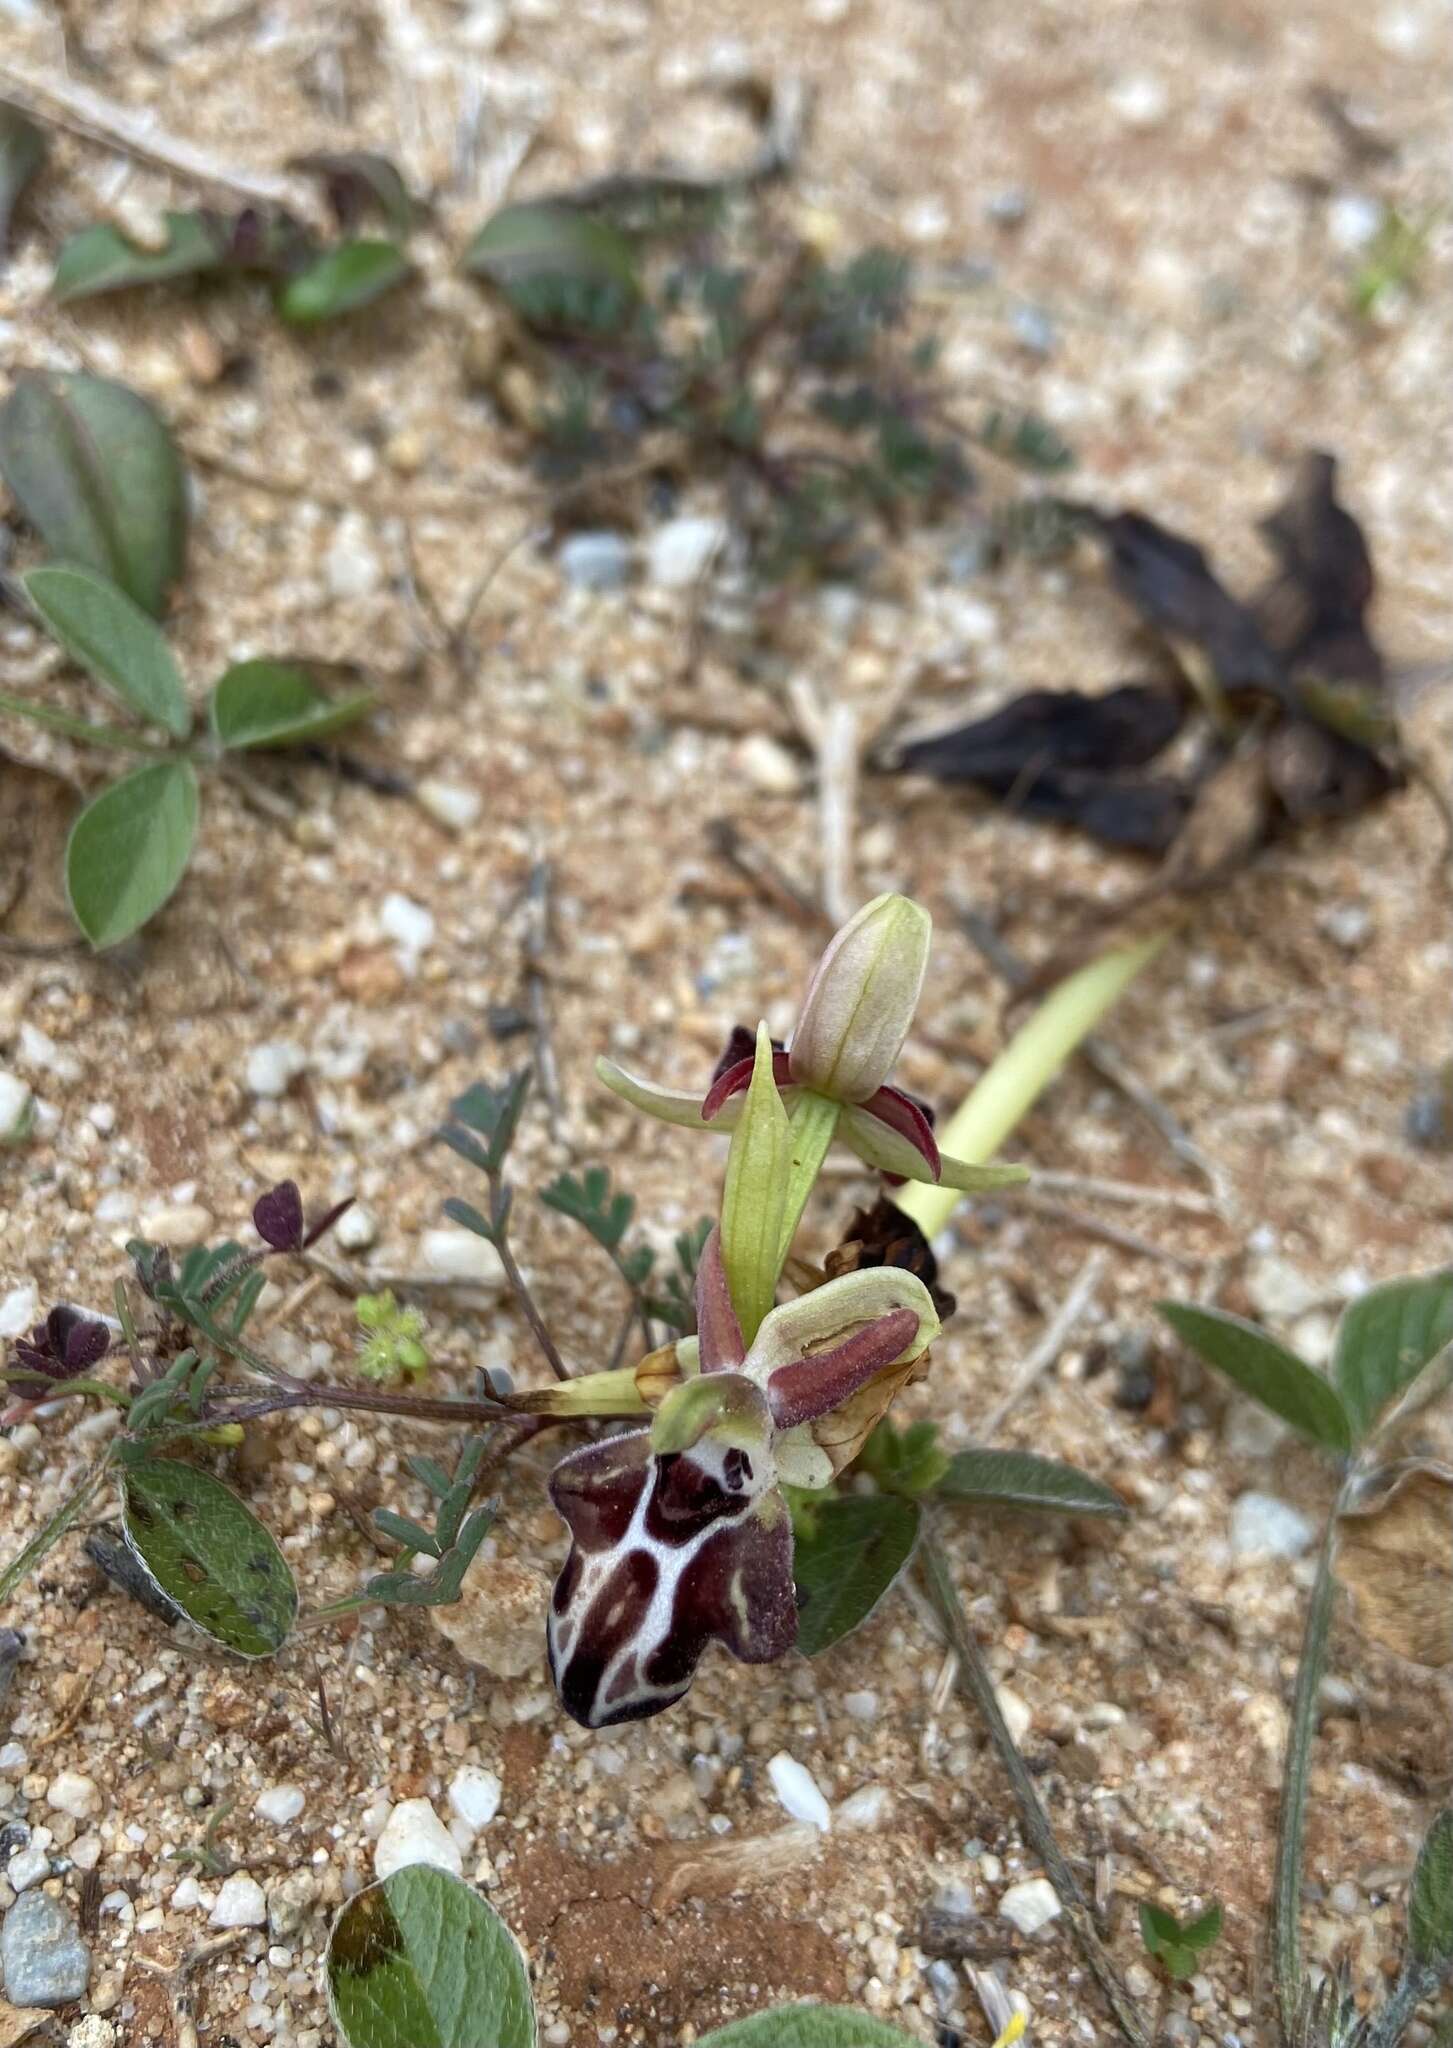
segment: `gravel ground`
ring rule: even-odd
[[[714,1202],[720,1143],[640,1125],[592,1084],[598,1050],[687,1083],[741,1017],[787,1022],[820,937],[714,857],[707,827],[727,816],[809,891],[818,883],[819,807],[782,687],[795,674],[853,704],[868,731],[896,705],[924,723],[1036,684],[1098,686],[1144,670],[1145,650],[1094,572],[1021,563],[973,579],[957,527],[888,550],[854,599],[801,597],[766,620],[753,674],[717,636],[682,680],[693,598],[641,572],[607,592],[572,585],[533,519],[517,435],[460,371],[487,318],[449,256],[501,196],[664,161],[709,170],[751,141],[728,90],[744,77],[804,77],[815,106],[794,195],[849,246],[889,239],[921,260],[952,379],[976,399],[1033,404],[1075,444],[1083,491],[1192,531],[1243,588],[1262,566],[1255,531],[1304,445],[1332,446],[1381,570],[1376,630],[1403,669],[1413,738],[1448,777],[1453,417],[1446,125],[1453,13],[1445,2],[896,8],[875,0],[736,10],[546,0],[242,6],[0,0],[0,65],[76,80],[253,169],[301,148],[370,143],[441,194],[418,289],[354,328],[289,337],[249,293],[52,309],[44,293],[59,238],[103,210],[133,224],[188,195],[157,172],[67,139],[0,281],[4,361],[124,374],[172,419],[197,479],[196,544],[173,635],[190,678],[269,649],[367,664],[385,699],[363,752],[419,785],[422,803],[286,763],[209,791],[203,848],[181,893],[141,944],[118,955],[0,958],[0,1059],[39,1099],[33,1140],[0,1164],[0,1320],[11,1335],[52,1300],[108,1304],[127,1236],[237,1232],[263,1186],[291,1175],[314,1201],[356,1193],[377,1234],[350,1254],[365,1275],[438,1273],[438,1202],[468,1177],[424,1142],[454,1092],[520,1058],[533,961],[519,895],[537,861],[551,863],[553,934],[539,968],[560,1084],[522,1133],[520,1183],[608,1159],[662,1245]],[[314,2046],[328,2035],[317,1975],[330,1912],[373,1873],[376,1842],[402,1801],[429,1800],[528,1953],[549,2048],[681,2044],[780,1997],[849,1999],[929,2042],[988,2039],[967,1970],[996,1967],[1046,2045],[1111,2037],[1061,1921],[1022,1936],[1000,1906],[1037,1869],[921,1600],[901,1595],[825,1659],[746,1672],[713,1655],[689,1701],[662,1720],[592,1738],[556,1712],[531,1636],[563,1544],[533,1451],[518,1460],[464,1613],[305,1633],[273,1664],[238,1670],[111,1590],[68,1540],[5,1616],[28,1640],[0,1724],[0,1826],[28,1825],[26,1877],[88,1916],[89,2004],[122,2043],[185,2040],[157,1971],[234,1932],[196,1971],[201,2039]],[[1137,1511],[1124,1529],[952,1520],[942,1529],[971,1613],[1068,1846],[1106,1899],[1112,1946],[1150,2007],[1160,1996],[1138,1955],[1136,1899],[1224,1901],[1226,1937],[1167,2010],[1178,2043],[1271,2042],[1263,1934],[1286,1703],[1326,1472],[1155,1337],[1153,1299],[1210,1288],[1322,1357],[1338,1305],[1369,1282],[1448,1259],[1448,1162],[1407,1145],[1403,1117],[1421,1075],[1450,1053],[1447,869],[1433,807],[1416,792],[1275,855],[1218,895],[1122,1003],[1109,1034],[1216,1164],[1211,1214],[1060,1188],[963,1212],[946,1276],[962,1306],[908,1407],[970,1441],[1111,1224],[1092,1306],[1000,1438],[1071,1458],[1117,1485]],[[956,904],[990,906],[1021,951],[1040,958],[1143,871],[949,793],[868,777],[854,820],[857,889],[907,888],[933,907],[940,935],[904,1083],[947,1108],[1001,1041],[1001,993],[955,924]],[[1448,1685],[1340,1625],[1315,1766],[1307,1940],[1371,1981],[1389,1953],[1413,1848],[1448,1772]],[[358,1525],[379,1501],[414,1509],[405,1432],[324,1412],[258,1429],[231,1473],[278,1534],[312,1605],[350,1590],[370,1555]],[[77,764],[9,724],[0,756],[0,854],[15,936],[60,931],[54,872]],[[1025,1123],[1016,1150],[1050,1171],[1204,1194],[1125,1101],[1076,1070]],[[567,1356],[604,1363],[621,1307],[593,1247],[522,1199],[520,1250]],[[0,1438],[0,1512],[9,1553],[50,1513],[102,1433],[58,1414]],[[473,1303],[427,1294],[438,1388],[464,1390],[477,1363],[538,1373],[520,1321],[484,1271]],[[1416,288],[1368,326],[1347,311],[1358,238],[1383,202],[1436,218]],[[348,1296],[304,1283],[263,1306],[269,1348],[294,1370],[342,1370],[355,1344]],[[438,653],[420,591],[454,618],[484,565],[514,541],[476,616],[472,674]],[[791,1820],[766,1767],[786,1751],[837,1809],[830,1834]],[[499,1777],[498,1813],[476,1827],[450,1791],[472,1767]],[[19,687],[50,658],[11,612],[0,654]],[[844,1176],[808,1219],[824,1248],[862,1185]],[[229,1877],[188,1863],[211,1821]]]

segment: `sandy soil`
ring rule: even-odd
[[[1075,443],[1084,490],[1185,526],[1243,586],[1262,566],[1254,531],[1305,444],[1332,446],[1381,568],[1376,629],[1399,664],[1442,661],[1453,628],[1449,229],[1436,227],[1417,293],[1370,329],[1348,315],[1350,197],[1445,209],[1452,17],[1444,2],[954,7],[818,0],[799,11],[532,0],[233,7],[138,0],[21,12],[0,4],[0,54],[38,75],[70,73],[237,163],[268,168],[299,147],[371,143],[442,195],[420,286],[363,324],[297,340],[250,294],[52,310],[43,295],[59,237],[105,208],[132,220],[186,195],[160,175],[67,140],[0,284],[4,360],[118,372],[155,396],[175,424],[197,477],[197,533],[174,639],[198,688],[228,657],[267,650],[367,663],[385,687],[369,757],[476,792],[478,819],[452,835],[417,804],[294,765],[208,788],[204,846],[181,895],[140,945],[116,957],[0,961],[0,1055],[45,1105],[34,1141],[0,1165],[0,1289],[105,1304],[129,1234],[167,1210],[216,1235],[240,1229],[260,1188],[291,1174],[314,1200],[356,1192],[379,1226],[364,1272],[416,1273],[443,1194],[468,1191],[464,1168],[424,1144],[452,1094],[530,1047],[495,1035],[527,966],[517,896],[536,859],[552,863],[554,936],[544,967],[560,1105],[536,1102],[516,1162],[524,1186],[602,1158],[628,1183],[660,1244],[714,1202],[718,1146],[640,1126],[592,1084],[601,1049],[670,1079],[699,1079],[738,1018],[788,1019],[818,939],[713,858],[706,827],[726,815],[810,889],[817,883],[818,807],[781,695],[794,673],[876,715],[899,697],[926,719],[1036,683],[1094,686],[1145,670],[1131,626],[1093,572],[1026,565],[965,581],[955,529],[891,552],[855,605],[799,600],[751,680],[713,644],[681,684],[689,598],[642,581],[604,596],[569,588],[543,539],[515,549],[479,609],[472,678],[435,651],[404,560],[449,616],[528,513],[517,438],[460,372],[480,304],[449,258],[498,198],[624,167],[730,162],[747,137],[720,88],[740,73],[804,76],[816,107],[796,190],[845,236],[906,245],[928,268],[951,376],[972,397],[1033,403]],[[201,2038],[314,2045],[328,2035],[317,1974],[330,1911],[363,1880],[389,1801],[443,1793],[463,1762],[500,1772],[503,1802],[465,1864],[525,1943],[551,2048],[682,2043],[779,1997],[840,1997],[888,2015],[925,2043],[988,2038],[967,1978],[929,1970],[928,1907],[959,1887],[973,1960],[1027,1998],[1045,2044],[1110,2038],[1061,1921],[1027,1942],[995,1914],[1004,1888],[1033,1873],[1006,1791],[918,1601],[901,1596],[824,1661],[746,1672],[713,1655],[685,1707],[603,1740],[562,1721],[537,1664],[507,1680],[467,1665],[425,1619],[368,1617],[352,1634],[305,1633],[275,1665],[240,1673],[108,1589],[70,1541],[15,1604],[30,1647],[10,1700],[1,1817],[50,1826],[66,1898],[100,1903],[91,2004],[130,2042],[181,2040],[154,1962],[205,1941],[219,1883],[173,1861],[223,1807],[219,1845],[290,1908],[200,1973]],[[1110,1035],[1216,1162],[1215,1214],[1060,1193],[965,1213],[947,1275],[962,1307],[911,1407],[967,1442],[1083,1266],[1087,1215],[1143,1240],[1109,1248],[1091,1312],[1001,1433],[1109,1477],[1138,1508],[1126,1529],[944,1522],[965,1595],[1064,1837],[1107,1899],[1113,1947],[1147,1997],[1134,1901],[1223,1898],[1226,1939],[1170,2009],[1184,2044],[1272,2039],[1263,1949],[1280,1746],[1308,1566],[1233,1552],[1232,1505],[1250,1491],[1320,1514],[1327,1475],[1156,1341],[1148,1304],[1191,1289],[1267,1314],[1314,1356],[1349,1291],[1449,1256],[1449,1171],[1402,1136],[1417,1076],[1447,1054],[1450,946],[1435,813],[1420,794],[1277,855],[1216,899],[1117,1012]],[[957,903],[985,905],[1032,957],[1141,871],[947,793],[869,778],[857,806],[857,886],[910,889],[936,911],[940,937],[904,1082],[947,1108],[999,1043],[1000,992],[954,922]],[[1447,1686],[1341,1629],[1317,1759],[1308,1943],[1371,1978],[1387,1955],[1413,1846],[1448,1770]],[[399,1432],[325,1415],[262,1429],[234,1475],[281,1536],[311,1603],[347,1591],[369,1558],[357,1524],[378,1501],[414,1506]],[[1022,1129],[1022,1157],[1058,1171],[1194,1190],[1157,1135],[1091,1076],[1072,1072]],[[9,725],[0,772],[16,934],[59,930],[53,875],[75,764]],[[567,1355],[602,1362],[620,1307],[594,1249],[524,1199],[520,1250]],[[6,1552],[35,1529],[96,1445],[59,1415],[0,1443]],[[488,1361],[537,1374],[525,1331],[503,1299],[469,1310],[429,1296],[441,1389]],[[354,1346],[347,1296],[325,1285],[273,1301],[268,1339],[287,1362],[340,1370]],[[563,1548],[533,1455],[509,1473],[494,1552],[543,1588]],[[833,1800],[881,1786],[869,1827],[790,1837],[764,1766],[785,1748]],[[1318,88],[1350,96],[1394,154],[1367,161],[1313,103]],[[282,1042],[307,1063],[281,1100],[248,1088],[248,1054]],[[1448,768],[1453,714],[1434,686],[1410,710],[1417,740]],[[1147,1339],[1158,1391],[1149,1411],[1123,1406],[1125,1345]],[[769,791],[745,735],[783,737],[802,783]],[[47,1787],[72,1770],[103,1788],[90,1818],[49,1809]],[[10,613],[0,647],[17,678],[48,658]],[[862,1186],[844,1178],[808,1221],[824,1247]],[[253,1803],[279,1783],[303,1790],[302,1816],[274,1827]],[[395,892],[428,914],[425,943],[400,950]],[[995,226],[988,204],[1016,186],[1030,197],[1022,225]],[[1018,339],[1025,305],[1049,316],[1047,356]],[[218,354],[246,360],[246,378],[205,381]]]

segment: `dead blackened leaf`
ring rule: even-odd
[[[1356,1620],[1365,1633],[1395,1653],[1432,1668],[1444,1669],[1453,1664],[1453,1469],[1429,1463],[1413,1463],[1401,1469],[1376,1501],[1342,1517],[1337,1574],[1353,1595]]]
[[[1381,689],[1386,677],[1383,662],[1365,627],[1375,582],[1371,554],[1359,524],[1336,498],[1337,463],[1332,455],[1312,449],[1302,456],[1291,493],[1283,504],[1260,524],[1260,530],[1278,559],[1279,572],[1255,601],[1255,614],[1263,636],[1290,673]]]
[[[956,1297],[938,1286],[938,1262],[920,1226],[892,1203],[882,1196],[871,1208],[856,1211],[844,1241],[828,1255],[823,1265],[826,1280],[874,1267],[892,1266],[913,1273],[926,1285],[941,1321],[947,1322],[957,1309]]]
[[[1251,689],[1277,693],[1282,683],[1280,667],[1253,614],[1223,587],[1199,546],[1140,513],[1126,512],[1096,519],[1098,531],[1109,550],[1111,577],[1118,591],[1169,644],[1196,686],[1205,691],[1208,680],[1228,695]]]

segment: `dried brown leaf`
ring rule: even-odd
[[[1389,1650],[1426,1666],[1443,1670],[1453,1665],[1453,1470],[1430,1462],[1405,1466],[1376,1500],[1343,1516],[1336,1572],[1353,1596],[1356,1618],[1363,1631]]]

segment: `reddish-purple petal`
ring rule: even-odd
[[[939,1149],[928,1116],[912,1098],[899,1089],[885,1085],[857,1107],[912,1143],[921,1154],[936,1182],[941,1170]]]
[[[903,1355],[918,1334],[920,1318],[913,1310],[905,1307],[878,1318],[835,1346],[777,1369],[767,1381],[767,1397],[776,1428],[789,1429],[832,1412]]]
[[[745,1090],[751,1080],[755,1060],[750,1056],[726,1068],[713,1082],[701,1104],[701,1116],[709,1124],[732,1096]],[[784,1051],[773,1051],[773,1078],[780,1090],[792,1084],[788,1053]]]
[[[746,1349],[742,1330],[732,1302],[722,1255],[719,1226],[713,1226],[704,1246],[698,1263],[695,1294],[701,1371],[705,1373],[739,1366],[745,1359]]]

